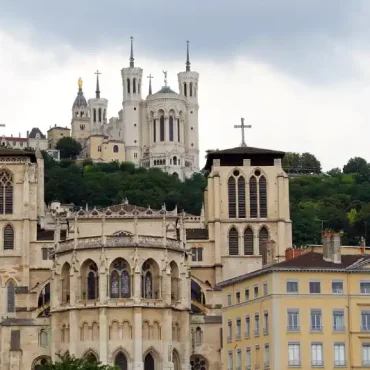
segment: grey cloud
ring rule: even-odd
[[[351,60],[343,50],[349,50],[356,40],[356,47],[365,47],[369,40],[370,25],[367,21],[370,10],[370,4],[364,0],[278,0],[228,0],[189,0],[185,1],[151,0],[105,0],[89,0],[39,1],[19,0],[0,2],[0,24],[8,30],[15,30],[19,25],[30,27],[35,33],[35,44],[46,47],[59,42],[68,43],[74,48],[90,52],[100,51],[128,43],[131,35],[135,35],[137,54],[158,58],[184,58],[185,40],[190,39],[193,59],[198,58],[224,61],[242,55],[261,60],[298,77],[314,83],[328,83],[353,75]]]

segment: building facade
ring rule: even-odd
[[[130,65],[121,70],[122,88],[123,93],[122,107],[117,116],[107,120],[108,99],[101,97],[99,77],[98,71],[95,98],[87,101],[82,91],[82,82],[80,78],[78,93],[72,107],[72,137],[79,141],[86,148],[88,138],[93,135],[102,135],[110,140],[118,141],[124,143],[125,153],[124,159],[146,168],[157,167],[182,179],[189,177],[195,172],[199,171],[198,89],[199,73],[190,70],[189,45],[187,51],[186,71],[178,73],[179,94],[167,86],[167,72],[165,72],[164,85],[159,91],[153,94],[150,79],[149,94],[143,99],[143,70],[139,67],[135,66],[132,39],[131,46]],[[84,151],[83,155],[88,156],[88,151]],[[106,158],[112,159],[107,154]]]
[[[227,369],[277,369],[300,368],[304,369],[319,368],[364,369],[370,367],[370,326],[368,322],[370,315],[369,307],[370,303],[370,256],[363,250],[359,252],[340,246],[340,236],[327,234],[324,238],[323,247],[313,250],[309,248],[296,257],[288,259],[283,262],[276,263],[267,257],[267,265],[262,269],[222,282],[219,286],[223,291],[223,366]]]

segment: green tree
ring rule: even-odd
[[[113,367],[109,365],[104,365],[92,358],[77,358],[73,356],[59,356],[59,359],[54,363],[47,364],[42,366],[40,370],[118,370],[118,367]]]
[[[301,155],[301,165],[302,169],[306,169],[311,171],[309,172],[317,173],[317,174],[321,173],[321,164],[320,162],[313,154],[309,153],[306,152]]]
[[[81,144],[77,141],[70,137],[63,137],[57,142],[56,149],[60,150],[60,157],[63,159],[75,159],[80,152],[81,152],[82,148]]]
[[[300,170],[305,171],[309,173],[317,173],[317,174],[321,173],[321,163],[313,154],[305,152],[306,153],[301,154],[293,152],[287,152],[282,161],[282,165],[284,169],[290,171],[295,170],[299,171]]]
[[[354,157],[349,160],[347,164],[343,167],[343,173],[350,174],[355,174],[359,175],[360,179],[363,180],[368,180],[370,177],[370,167],[366,160],[364,158],[358,157]]]

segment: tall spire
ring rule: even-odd
[[[97,75],[96,90],[96,98],[99,99],[100,99],[100,92],[99,79],[99,75],[101,74],[98,69],[95,73]]]
[[[131,46],[130,61],[130,67],[133,68],[134,68],[134,60],[133,45],[133,38],[131,35]]]
[[[149,80],[149,95],[152,95],[152,85],[151,81],[153,77],[151,74],[147,77]]]
[[[186,71],[189,72],[190,72],[190,66],[191,62],[190,64],[189,51],[189,41],[187,41],[187,56],[186,67]]]

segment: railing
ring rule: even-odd
[[[361,326],[361,331],[370,331],[370,326],[368,325],[364,326]]]
[[[344,360],[335,360],[334,362],[334,366],[346,366],[346,361]]]
[[[295,359],[293,360],[288,360],[288,366],[297,367],[297,366],[301,366],[301,360]]]
[[[250,331],[246,331],[245,334],[245,338],[249,338],[250,336]]]
[[[320,367],[324,366],[324,361],[322,360],[312,360],[311,362],[311,366],[316,367]]]
[[[264,363],[264,368],[267,369],[271,366],[270,365],[269,361],[268,361]]]
[[[311,326],[311,332],[321,332],[323,331],[323,327],[319,325],[313,325],[315,326]]]
[[[263,335],[268,335],[268,328],[264,328],[263,333],[265,334]]]
[[[259,329],[255,329],[254,331],[254,335],[257,336],[259,336]]]
[[[341,325],[334,325],[333,327],[333,331],[338,332],[344,332],[345,330],[345,326]]]
[[[289,332],[299,332],[300,330],[300,326],[292,326],[288,325],[287,330]]]

